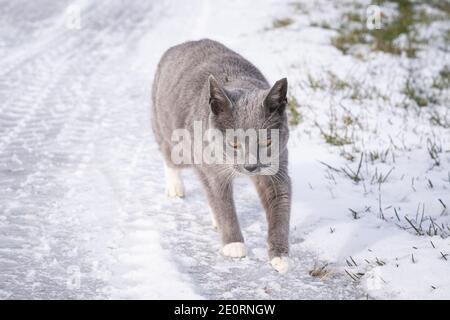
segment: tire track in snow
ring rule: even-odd
[[[60,49],[61,59],[53,59],[60,76],[63,80],[64,87],[54,77],[54,85],[42,96],[40,106],[42,110],[33,110],[17,117],[18,121],[9,141],[5,141],[1,156],[6,159],[13,156],[17,162],[15,168],[11,169],[13,163],[8,163],[1,177],[3,190],[2,213],[0,224],[0,234],[2,238],[0,250],[0,263],[4,268],[0,277],[3,291],[1,297],[17,298],[26,297],[67,298],[93,297],[99,294],[95,289],[100,285],[97,275],[98,270],[93,270],[89,256],[90,236],[87,232],[90,228],[81,224],[97,220],[88,216],[81,206],[69,208],[63,207],[67,198],[73,197],[73,192],[63,179],[69,177],[73,177],[73,173],[80,175],[88,167],[94,153],[96,136],[101,127],[100,119],[107,114],[110,106],[102,102],[114,84],[115,78],[111,82],[110,73],[111,65],[117,58],[114,53],[108,58],[110,46],[121,39],[113,32],[103,28],[103,34],[96,36],[101,41],[88,41],[84,36],[76,40],[79,46]],[[77,291],[68,291],[66,283],[68,277],[67,268],[73,265],[79,267],[85,274],[82,287]],[[87,108],[74,107],[63,110],[56,108],[54,102],[59,99],[66,103],[73,99]],[[113,39],[96,55],[91,55],[90,50],[103,43],[105,34]],[[135,10],[141,24],[134,25],[138,30],[129,30],[129,34],[142,33],[144,19],[139,10]],[[19,105],[12,102],[6,107],[14,114]],[[121,11],[120,3],[118,7],[108,6],[110,10]],[[107,20],[109,12],[99,7]],[[37,92],[44,81],[38,83],[34,82]],[[44,59],[52,60],[51,56],[43,52]],[[22,148],[26,143],[33,143],[29,148]],[[33,154],[32,158],[27,155],[27,149]],[[30,70],[34,71],[35,66],[31,62]],[[41,70],[48,72],[52,70],[45,67]],[[115,26],[112,21],[104,25]],[[31,82],[36,79],[29,74]],[[72,61],[67,61],[68,56],[72,57]],[[21,174],[28,165],[28,170]]]

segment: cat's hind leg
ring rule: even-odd
[[[166,195],[171,198],[183,198],[185,194],[183,181],[180,173],[181,169],[168,166],[165,162],[164,166],[165,168],[166,190]]]

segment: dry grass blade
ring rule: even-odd
[[[405,219],[411,226],[416,232],[417,234],[422,236],[424,234],[411,222],[413,221],[409,220],[406,216],[404,217]]]

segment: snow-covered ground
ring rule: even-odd
[[[401,89],[410,66],[419,68],[421,80],[426,81],[427,73],[450,64],[447,51],[428,45],[416,59],[369,52],[364,60],[338,51],[330,42],[336,31],[313,24],[319,19],[332,23],[339,21],[343,8],[325,1],[222,1],[81,1],[0,1],[0,298],[166,298],[344,299],[377,298],[450,298],[450,215],[450,134],[448,126],[431,125],[428,111],[398,107],[404,99]],[[236,196],[238,213],[250,256],[237,262],[220,256],[220,239],[212,227],[201,188],[191,171],[184,172],[187,195],[184,200],[172,201],[165,197],[161,158],[152,137],[149,118],[151,81],[160,55],[172,44],[207,37],[219,40],[254,62],[271,81],[288,76],[292,96],[299,102],[302,119],[292,130],[290,145],[290,171],[294,187],[291,234],[292,269],[284,276],[271,270],[266,254],[266,222],[256,194],[246,180],[237,181]],[[338,135],[348,136],[352,143],[337,147],[325,142],[319,127],[326,130],[332,123]],[[434,110],[449,123],[448,89]],[[350,99],[356,84],[375,94]],[[69,18],[80,9],[80,29]],[[276,27],[273,20],[291,18],[286,26]],[[348,82],[350,86],[328,84],[337,77]]]

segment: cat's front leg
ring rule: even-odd
[[[286,171],[281,170],[274,176],[258,176],[252,177],[266,213],[268,224],[268,234],[269,258],[272,266],[281,273],[287,272],[289,265],[289,261],[287,257],[289,253],[289,226],[291,202],[291,186],[290,179]]]
[[[201,169],[197,169],[196,171],[205,190],[210,208],[212,212],[222,239],[223,246],[222,251],[223,255],[235,258],[243,257],[246,256],[247,252],[237,217],[233,199],[232,184],[230,180],[226,176],[222,176],[217,173],[217,170]]]

